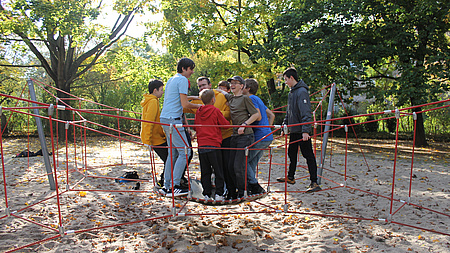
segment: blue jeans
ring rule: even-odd
[[[264,150],[253,150],[256,149],[265,149],[269,147],[269,146],[272,142],[272,140],[268,141],[261,141],[252,146],[249,150],[248,160],[247,165],[247,179],[249,184],[257,184],[258,182],[256,178],[256,169],[259,161],[264,153]]]
[[[168,148],[168,158],[165,165],[164,178],[164,187],[167,189],[171,189],[172,173],[172,163],[173,165],[173,186],[180,186],[180,180],[182,176],[187,163],[186,158],[185,147],[188,147],[188,143],[186,135],[184,128],[176,128],[173,126],[172,133],[171,135],[169,131],[171,126],[162,125],[164,131],[166,135]],[[182,120],[170,118],[171,119],[164,118],[160,118],[160,123],[171,124],[182,124]],[[188,153],[187,156],[189,156],[192,150],[187,149]],[[169,148],[172,146],[173,148]]]

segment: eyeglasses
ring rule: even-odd
[[[230,84],[234,85],[243,84],[241,82],[237,81],[235,82],[231,81]]]

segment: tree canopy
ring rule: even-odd
[[[0,37],[3,47],[15,52],[16,60],[4,60],[0,66],[38,66],[44,70],[58,88],[71,93],[71,88],[93,87],[79,91],[95,100],[114,103],[123,108],[136,109],[149,79],[158,77],[166,81],[174,72],[176,59],[186,56],[194,59],[198,65],[192,79],[201,75],[210,77],[214,84],[233,75],[256,78],[261,84],[260,95],[269,104],[276,107],[286,103],[284,86],[276,87],[281,84],[280,73],[287,67],[294,66],[313,91],[335,82],[346,93],[364,92],[369,97],[375,97],[379,106],[398,107],[419,105],[442,98],[449,89],[449,58],[450,2],[429,0],[393,1],[305,0],[272,1],[260,0],[211,0],[173,1],[161,0],[156,4],[146,0],[115,0],[112,9],[120,15],[109,30],[95,21],[104,9],[104,1],[76,1],[16,0],[0,3]],[[167,53],[156,52],[150,49],[144,39],[132,40],[123,36],[135,14],[152,13],[163,12],[163,19],[148,23],[146,39],[151,36],[160,40],[167,49]],[[426,145],[423,114],[419,114],[417,145]],[[33,59],[25,55],[30,52],[34,55]]]
[[[436,100],[437,96],[449,90],[449,70],[450,50],[448,33],[450,29],[450,2],[421,0],[409,1],[313,1],[294,1],[290,2],[292,6],[302,6],[284,11],[276,20],[274,40],[265,45],[269,52],[260,51],[259,57],[277,58],[281,65],[293,64],[302,72],[302,76],[313,84],[324,84],[335,82],[343,84],[351,91],[356,87],[363,86],[380,101],[384,101],[386,96],[393,96],[396,106],[419,105]],[[416,144],[422,146],[426,145],[422,114],[418,114],[418,136]],[[381,89],[376,85],[379,79],[389,79],[388,87]],[[421,110],[417,107],[416,112]]]

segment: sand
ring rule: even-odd
[[[351,144],[345,161],[344,139],[335,139],[329,143],[334,153],[327,153],[322,182],[323,191],[307,194],[303,192],[309,184],[307,169],[298,167],[296,185],[288,185],[289,194],[285,194],[285,183],[275,183],[275,177],[284,176],[284,149],[274,149],[270,177],[270,192],[268,196],[256,201],[224,206],[208,206],[189,201],[173,200],[153,194],[153,181],[141,183],[140,191],[132,190],[133,184],[118,184],[112,180],[128,170],[136,170],[141,178],[152,178],[148,150],[136,144],[97,137],[87,139],[86,158],[89,167],[84,168],[82,155],[85,151],[78,142],[76,167],[73,143],[68,146],[68,165],[66,161],[66,148],[63,144],[57,147],[59,200],[49,188],[43,157],[11,158],[26,148],[27,139],[4,139],[2,144],[4,157],[8,210],[6,206],[4,181],[0,181],[0,251],[4,252],[26,246],[17,252],[269,252],[450,252],[450,187],[449,167],[450,155],[444,144],[432,143],[429,148],[416,150],[412,175],[412,191],[409,199],[409,187],[411,171],[411,142],[401,141],[395,177],[393,181],[394,154],[393,141],[360,140],[364,151],[364,156],[358,145]],[[268,152],[260,165],[258,176],[261,184],[266,188],[269,177]],[[197,153],[190,167],[190,177],[200,178]],[[30,138],[30,151],[40,150],[37,138]],[[69,192],[67,188],[66,167],[69,168]],[[394,188],[392,211],[390,203],[393,182]],[[305,166],[305,161],[300,156],[299,165]],[[82,172],[96,177],[84,178]],[[348,179],[344,179],[346,163]],[[59,227],[59,211],[63,226]],[[157,172],[161,171],[162,165],[157,164]],[[57,231],[64,231],[63,236]],[[174,210],[177,215],[172,217]]]

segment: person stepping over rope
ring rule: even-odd
[[[321,189],[317,182],[317,165],[315,156],[313,152],[312,145],[309,133],[311,132],[311,124],[307,124],[303,125],[289,127],[289,141],[288,154],[290,162],[287,178],[281,177],[276,180],[280,182],[286,182],[290,184],[295,184],[295,177],[294,177],[297,165],[297,157],[299,145],[303,157],[306,159],[310,176],[311,183],[309,187],[307,188],[306,193],[320,191]],[[284,71],[283,75],[285,82],[291,89],[288,96],[288,105],[283,125],[290,125],[311,122],[312,115],[308,87],[303,80],[299,80],[297,72],[294,68],[289,68]]]
[[[212,198],[212,191],[211,176],[214,170],[216,187],[214,199],[217,201],[223,201],[224,185],[224,174],[222,164],[222,151],[219,149],[208,149],[208,147],[217,148],[221,148],[222,138],[221,130],[219,127],[209,126],[196,126],[194,129],[197,133],[198,150],[200,163],[201,175],[201,181],[205,200],[208,200]],[[229,126],[229,122],[223,115],[219,109],[213,105],[216,101],[214,91],[210,89],[205,89],[200,92],[199,96],[204,104],[205,105],[198,109],[195,115],[195,125],[216,125]]]

